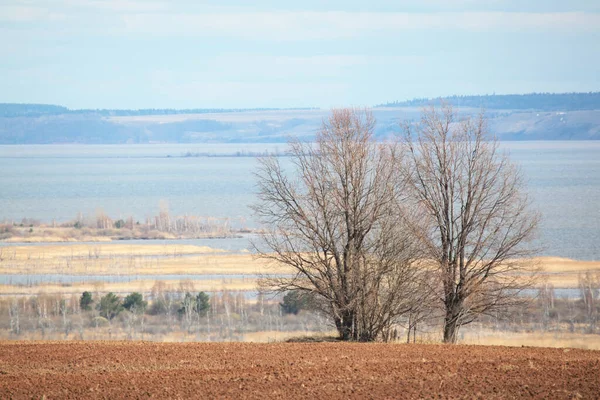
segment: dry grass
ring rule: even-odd
[[[4,259],[21,260],[82,257],[85,258],[106,257],[113,256],[164,256],[222,252],[222,250],[215,249],[205,246],[161,244],[138,244],[113,243],[109,244],[88,245],[84,244],[62,245],[20,246],[7,246],[3,247]]]
[[[84,235],[76,238],[63,235],[48,234],[50,235],[38,236],[26,236],[28,237],[16,236],[3,240],[8,243],[50,243],[73,242],[109,242],[113,240],[109,237],[103,236],[92,236]]]
[[[157,280],[149,279],[126,282],[97,282],[75,283],[67,285],[55,284],[42,284],[33,286],[11,285],[0,285],[0,295],[25,295],[29,296],[36,295],[40,293],[68,295],[75,294],[79,295],[85,291],[96,291],[102,293],[110,292],[124,294],[135,292],[145,293],[149,293]],[[256,290],[257,285],[256,279],[249,278],[245,279],[185,280],[191,282],[196,291],[217,291],[221,290],[242,291],[249,291]],[[176,288],[180,286],[181,280],[162,280],[166,284]]]
[[[577,333],[528,332],[516,333],[486,330],[478,333],[470,332],[465,332],[464,337],[458,344],[467,345],[502,346],[516,347],[571,348],[594,350],[600,350],[600,335],[589,335]],[[335,332],[277,331],[244,332],[242,342],[249,342],[265,343],[274,342],[284,342],[292,338],[329,338],[337,336]],[[96,328],[86,328],[84,334],[85,338],[94,340],[127,339],[127,331],[115,325],[110,335],[108,326]],[[198,341],[196,333],[190,334],[185,331],[176,330],[166,334],[154,335],[146,334],[145,339],[166,342],[183,342]],[[19,340],[77,340],[79,335],[74,329],[66,338],[59,329],[54,332],[43,336],[39,331],[22,333]],[[440,340],[419,340],[418,344],[440,344]],[[10,339],[6,331],[1,331],[0,340]],[[141,333],[137,332],[136,337],[141,339]],[[201,336],[206,333],[200,333],[202,340],[206,340]],[[13,343],[9,340],[6,344]]]
[[[204,246],[165,244],[132,245],[123,243],[87,245],[82,244],[66,245],[8,246],[1,248],[0,273],[13,274],[34,273],[93,274],[110,274],[117,272],[124,274],[252,274],[265,272],[266,263],[248,254],[234,255],[218,255],[222,250],[214,249]],[[576,287],[578,275],[586,271],[600,271],[600,261],[582,261],[553,257],[541,257],[534,260],[540,267],[545,280],[557,287]]]
[[[541,266],[542,278],[547,282],[556,287],[565,288],[572,288],[577,287],[579,275],[584,273],[587,271],[600,271],[600,261],[582,261],[556,257],[539,257],[534,260]]]
[[[60,283],[35,285],[30,287],[18,285],[0,285],[0,294],[30,295],[35,294],[42,290],[48,293],[80,293],[98,285],[103,287],[102,292],[111,291],[121,293],[136,291],[148,292],[156,280],[152,275],[229,275],[233,274],[250,275],[265,273],[292,273],[291,269],[279,268],[249,254],[221,254],[223,251],[202,246],[171,244],[136,244],[117,243],[119,244],[84,244],[62,245],[53,244],[34,246],[8,246],[0,248],[0,273],[20,275],[35,274],[105,275],[127,276],[140,275],[136,281],[117,283],[76,283],[65,285]],[[578,275],[586,271],[600,271],[600,261],[581,261],[552,257],[535,258],[542,271],[543,280],[559,288],[568,288],[577,287]],[[192,279],[198,290],[212,290],[224,288],[232,290],[254,290],[256,286],[256,279],[249,277],[245,279],[226,279],[196,280]]]
[[[336,334],[332,332],[327,335],[320,333],[308,333],[304,331],[261,331],[257,332],[246,332],[241,337],[243,342],[263,343],[284,342],[288,339],[293,338],[309,337],[314,338],[325,337],[329,338]],[[82,336],[86,340],[128,340],[129,331],[120,326],[118,323],[113,323],[113,327],[109,329],[108,325],[97,327],[86,326]],[[205,330],[199,333],[189,333],[184,330],[178,330],[176,326],[174,331],[166,333],[154,334],[144,333],[144,340],[148,340],[173,343],[180,342],[208,341]],[[59,329],[43,334],[38,330],[25,332],[19,336],[19,341],[35,341],[42,340],[47,341],[80,340],[81,338],[76,329],[71,331],[67,336]],[[4,343],[8,345],[17,343],[10,335],[7,330],[0,330],[0,341],[7,341]],[[134,338],[138,340],[142,338],[142,333],[136,330]],[[218,340],[215,336],[216,332],[213,332],[212,340]]]
[[[133,229],[123,228],[111,228],[101,229],[87,226],[79,229],[72,227],[54,227],[41,224],[33,227],[14,227],[8,224],[8,231],[1,235],[1,241],[8,243],[50,243],[73,242],[107,242],[134,239],[159,239],[163,240],[176,239],[185,239],[208,238],[227,234],[232,232],[224,232],[216,228],[212,232],[178,233],[165,232],[154,229],[150,229],[135,227]],[[0,225],[0,228],[5,227],[7,225]]]
[[[202,255],[189,257],[145,259],[137,257],[125,257],[106,259],[78,259],[73,260],[57,259],[27,260],[19,262],[0,264],[0,273],[9,274],[59,274],[82,275],[146,275],[197,274],[201,275],[222,274],[257,274],[266,271],[265,263],[248,255]]]
[[[501,346],[520,346],[541,347],[564,348],[578,348],[585,349],[600,350],[600,335],[562,332],[510,332],[485,330],[478,332],[464,331],[464,337],[459,343],[464,344],[488,345]]]
[[[139,245],[117,244],[87,245],[70,245],[22,246],[2,247],[2,260],[0,264],[0,273],[20,275],[51,274],[82,275],[100,275],[124,277],[131,277],[132,282],[77,282],[73,283],[49,282],[31,285],[0,285],[0,295],[33,295],[39,292],[69,294],[92,290],[103,292],[128,293],[135,291],[148,293],[156,280],[155,275],[188,275],[196,290],[210,291],[223,289],[234,290],[255,290],[257,286],[255,275],[266,271],[265,263],[247,254],[237,255],[219,254],[223,251],[202,246],[182,245]],[[182,278],[164,281],[177,287]],[[249,276],[230,278],[226,277],[233,274]],[[208,280],[206,275],[219,275]]]
[[[336,332],[329,332],[325,333],[317,332],[295,331],[287,331],[283,332],[277,331],[261,331],[257,332],[252,332],[244,333],[244,342],[260,342],[264,343],[269,342],[284,342],[291,338],[295,338],[312,337],[310,338],[326,337],[337,336]]]
[[[218,254],[223,251],[203,246],[181,245],[145,245],[103,244],[101,245],[69,245],[23,246],[4,247],[0,264],[0,273],[9,274],[62,274],[85,275],[123,275],[192,274],[256,274],[266,272],[267,263],[248,254],[232,255]],[[276,272],[287,272],[282,269]]]
[[[587,270],[600,270],[600,261],[582,261],[565,258],[555,257],[539,257],[535,259],[543,266],[544,272],[549,273],[579,272]]]

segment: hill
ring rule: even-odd
[[[462,107],[483,108],[487,110],[494,110],[498,109],[509,110],[561,111],[600,110],[600,92],[591,92],[587,93],[541,93],[498,95],[454,96],[442,97],[430,99],[426,98],[421,98],[404,101],[396,101],[376,106],[377,107],[421,107],[426,106],[432,103],[447,102],[458,107]]]
[[[34,104],[5,104],[0,104],[0,144],[40,144],[63,143],[100,144],[140,143],[238,143],[285,142],[289,136],[312,139],[329,110],[314,109],[180,109],[106,110],[72,110],[61,106]],[[459,112],[465,114],[475,114],[485,107],[491,130],[502,140],[600,140],[600,93],[585,93],[472,96],[453,96],[440,99],[418,99],[407,101],[389,103],[372,108],[377,120],[376,133],[378,137],[388,137],[398,130],[398,122],[417,119],[423,106],[444,100],[454,105]]]

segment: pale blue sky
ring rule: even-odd
[[[461,94],[600,91],[600,1],[425,0],[393,1],[309,0],[289,2],[261,0],[246,1],[42,0],[0,0],[0,102],[30,102],[59,104],[74,108],[230,108],[371,105],[393,100]]]

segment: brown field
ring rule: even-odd
[[[335,343],[273,343],[269,344],[221,343],[79,342],[0,342],[0,398],[321,398],[325,399],[350,398],[546,398],[551,399],[600,398],[600,352],[566,349],[425,345]]]

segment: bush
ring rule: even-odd
[[[280,306],[284,314],[292,314],[296,315],[302,310],[307,310],[311,308],[311,304],[312,300],[310,295],[306,293],[303,293],[297,290],[293,290],[286,293]]]
[[[168,310],[168,306],[165,301],[161,299],[157,299],[153,301],[152,302],[149,310],[149,314],[153,315],[157,315],[166,314]]]
[[[91,310],[91,305],[93,302],[92,294],[90,292],[86,291],[84,291],[80,299],[80,307],[81,309],[86,311]]]
[[[92,326],[96,326],[101,327],[106,326],[110,323],[109,322],[106,318],[98,316],[98,317],[93,318],[91,322]]]
[[[123,304],[123,307],[129,311],[132,311],[132,309],[143,312],[147,306],[147,302],[143,300],[143,295],[137,292],[134,292],[125,297]]]
[[[205,316],[207,313],[210,307],[210,300],[209,296],[205,293],[200,291],[196,297],[196,312],[201,316]]]
[[[189,307],[196,313],[200,316],[206,316],[207,313],[210,307],[210,300],[208,295],[203,292],[199,292],[197,296],[194,296],[188,292],[187,292],[182,302],[181,301],[181,306],[178,310],[178,314],[183,314],[186,312],[186,308]]]
[[[123,310],[123,306],[120,297],[110,292],[101,298],[98,307],[101,316],[109,320],[111,320],[116,316]]]

